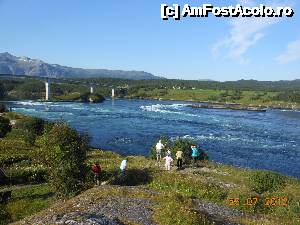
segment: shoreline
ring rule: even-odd
[[[277,105],[273,105],[265,104],[267,105],[253,104],[245,104],[233,102],[222,102],[206,101],[202,101],[190,99],[181,100],[179,99],[171,99],[153,98],[134,97],[133,98],[129,97],[124,97],[119,99],[138,100],[149,100],[168,101],[179,101],[191,103],[198,103],[211,104],[230,105],[239,105],[242,107],[252,107],[263,108],[276,109],[295,110],[300,110],[300,105]],[[298,104],[296,103],[286,103],[289,104]]]
[[[205,101],[201,101],[190,99],[181,100],[179,99],[172,99],[152,98],[134,97],[130,97],[124,96],[126,97],[117,97],[113,99],[109,97],[105,97],[105,100],[116,100],[120,99],[131,100],[146,100],[167,101],[178,101],[182,102],[191,103],[191,105],[199,104],[216,105],[224,106],[228,105],[229,106],[233,106],[235,105],[241,107],[236,109],[232,107],[232,110],[256,111],[255,108],[260,109],[269,109],[288,110],[292,111],[297,110],[295,111],[300,110],[300,105],[289,105],[290,104],[297,104],[295,103],[287,103],[288,105],[284,105],[276,104],[278,105],[273,105],[265,104],[267,105],[253,104],[245,104],[233,102],[225,102]],[[58,103],[86,103],[97,104],[99,103],[94,103],[81,101],[71,100],[55,100],[51,101],[39,100],[25,99],[27,100],[0,100],[0,103],[11,103],[21,101],[28,101],[45,103],[49,102],[50,104],[51,102]],[[212,107],[207,109],[223,109],[227,110],[227,108],[214,108]],[[202,108],[200,107],[191,107],[194,108]],[[250,108],[250,110],[247,110],[247,108]],[[98,102],[101,103],[103,102]],[[259,111],[261,110],[256,110]]]

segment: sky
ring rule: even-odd
[[[74,67],[106,69],[136,70],[149,72],[155,75],[168,78],[197,80],[202,79],[210,79],[222,81],[229,80],[251,79],[262,80],[285,80],[300,79],[300,2],[296,0],[204,0],[111,0],[107,1],[91,0],[0,0],[0,52],[8,52],[14,55],[40,59],[46,62]],[[239,3],[245,6],[255,6],[262,4],[277,6],[291,6],[295,12],[293,18],[218,18],[211,15],[207,18],[183,18],[178,21],[171,19],[162,21],[160,8],[163,3],[170,5],[175,4],[183,5],[200,6],[205,3],[209,3],[215,6],[227,6]]]

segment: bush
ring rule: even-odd
[[[277,173],[269,171],[258,171],[251,175],[250,179],[251,189],[256,192],[256,193],[261,194],[265,192],[270,192],[278,190],[280,187],[284,186],[285,182],[285,177]]]
[[[5,105],[0,103],[0,113],[3,113],[8,111]]]
[[[165,136],[162,136],[158,139],[157,139],[151,148],[150,152],[150,156],[152,159],[156,159],[156,145],[159,140],[161,140],[163,145],[166,147],[162,150],[165,151],[167,150],[165,149],[172,149],[172,143],[169,138]],[[162,157],[164,154],[164,152],[162,152]]]
[[[183,153],[183,159],[185,162],[185,164],[189,164],[190,163],[192,158],[191,155],[191,147],[192,145],[196,145],[196,143],[189,139],[176,139],[173,143],[168,137],[162,136],[160,138],[156,140],[154,144],[151,148],[150,152],[150,156],[152,159],[156,159],[156,149],[155,147],[158,140],[162,140],[162,142],[165,146],[164,151],[168,151],[166,150],[169,149],[171,150],[171,154],[174,158],[175,156],[177,151],[181,150]],[[199,160],[208,160],[209,158],[208,156],[203,150],[199,149],[200,157],[199,155]],[[164,153],[166,152],[162,152],[163,157],[164,155]]]
[[[7,166],[11,165],[15,163],[21,162],[27,160],[31,160],[31,159],[28,155],[22,154],[18,155],[3,155],[5,156],[1,155],[0,158],[0,165]]]
[[[7,133],[11,131],[11,129],[10,120],[6,118],[0,116],[0,138],[3,138]]]
[[[34,183],[42,183],[46,181],[48,174],[47,168],[44,167],[40,165],[38,166],[33,166],[25,168],[20,168],[12,169],[6,173],[9,175],[11,184],[15,184]]]
[[[23,118],[17,123],[17,127],[27,131],[33,132],[36,135],[42,135],[44,131],[45,123],[47,123],[43,120],[39,118]]]
[[[87,102],[100,103],[104,101],[105,99],[102,95],[98,94],[94,94],[86,93],[80,96],[80,101]]]
[[[37,136],[34,132],[30,131],[29,131],[25,133],[24,134],[23,138],[25,142],[31,145],[34,145],[36,140]]]
[[[174,143],[174,147],[173,152],[174,150],[174,156],[176,152],[180,150],[183,152],[183,155],[185,163],[189,163],[191,160],[192,159],[191,154],[191,145],[197,145],[194,142],[188,139],[177,139]]]
[[[0,203],[0,225],[4,225],[10,223],[11,221],[11,216],[8,211],[7,208],[6,204],[2,203],[1,205]]]
[[[8,183],[8,178],[2,169],[0,167],[0,185],[3,185]]]
[[[44,120],[37,118],[23,118],[17,123],[17,127],[26,131],[26,132],[24,135],[24,141],[32,145],[34,144],[37,137],[43,134],[46,122]]]
[[[44,157],[45,164],[49,166],[50,172],[49,182],[59,196],[71,196],[77,194],[83,187],[86,175],[86,168],[85,163],[86,157],[86,153],[88,149],[88,142],[86,138],[78,134],[77,131],[69,127],[66,124],[60,123],[54,125],[52,129],[49,133],[45,134],[41,141],[42,147],[42,154]]]

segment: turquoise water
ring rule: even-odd
[[[151,146],[160,135],[167,135],[173,139],[180,138],[190,138],[196,142],[209,153],[210,158],[215,161],[237,166],[272,170],[300,178],[300,111],[270,110],[266,112],[253,112],[230,110],[196,109],[187,107],[187,102],[144,100],[108,100],[101,104],[65,103],[16,102],[12,103],[13,110],[27,114],[51,120],[57,120],[62,119],[66,121],[73,127],[82,132],[88,132],[92,138],[91,144],[96,147],[115,151],[124,155],[148,155]]]

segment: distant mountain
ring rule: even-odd
[[[0,74],[23,75],[35,76],[56,77],[91,77],[121,78],[125,79],[140,80],[161,79],[161,77],[155,76],[153,74],[142,71],[128,71],[118,70],[96,69],[90,69],[74,68],[60,65],[56,64],[49,64],[38,59],[33,59],[26,57],[17,57],[6,52],[4,53],[0,53]]]

